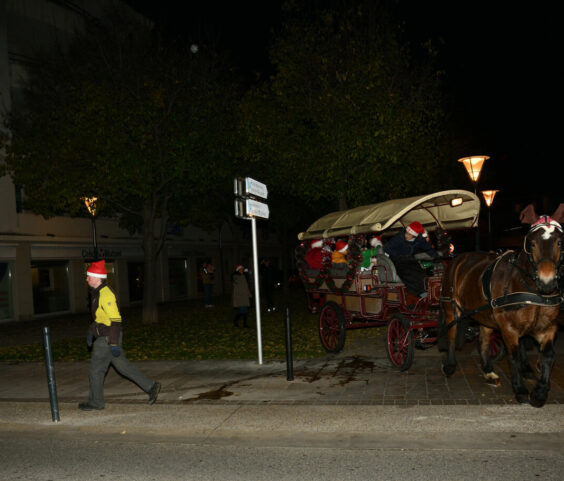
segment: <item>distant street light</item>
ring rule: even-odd
[[[483,190],[481,192],[484,198],[486,204],[488,208],[488,229],[489,249],[492,250],[492,241],[491,218],[491,206],[493,203],[494,198],[496,194],[500,190]]]
[[[93,253],[94,261],[98,261],[98,253],[96,235],[96,223],[95,219],[97,206],[97,202],[98,198],[96,197],[82,197],[81,200],[83,200],[88,211],[91,217],[92,224],[93,242]]]
[[[461,162],[464,166],[469,176],[471,181],[474,185],[474,192],[477,196],[477,182],[481,172],[484,162],[490,158],[489,156],[481,155],[465,157],[458,159],[458,162]],[[476,230],[475,247],[478,252],[480,248],[479,217],[478,218],[476,226]]]

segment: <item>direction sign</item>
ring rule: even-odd
[[[251,199],[246,199],[246,210],[247,216],[252,217],[265,219],[269,219],[269,209],[268,205]]]
[[[258,197],[263,199],[267,199],[268,193],[267,186],[260,182],[251,178],[247,177],[248,178],[236,178],[234,182],[234,189],[235,195],[244,197],[251,196]]]
[[[268,205],[252,199],[235,198],[235,216],[239,218],[246,219],[252,218],[269,219],[269,209]]]
[[[268,195],[267,186],[264,184],[251,178],[245,178],[246,185],[246,189],[249,194],[254,195],[263,199],[267,199]]]

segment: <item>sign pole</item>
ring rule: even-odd
[[[245,178],[234,178],[235,208],[235,216],[242,219],[250,219],[252,224],[253,271],[254,279],[254,288],[258,352],[258,361],[259,365],[263,365],[262,348],[261,321],[260,300],[258,252],[257,241],[256,218],[265,219],[269,219],[269,209],[267,204],[256,200],[258,198],[262,200],[268,198],[268,190],[266,185],[249,177]]]
[[[252,217],[251,219],[252,229],[253,262],[254,287],[256,318],[257,339],[258,349],[258,361],[259,365],[263,364],[262,350],[261,327],[260,295],[259,284],[260,280],[259,277],[258,254],[257,241],[256,218]]]

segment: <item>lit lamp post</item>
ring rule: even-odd
[[[461,162],[464,166],[471,180],[474,185],[474,191],[477,196],[477,182],[482,169],[483,165],[486,160],[490,158],[489,156],[481,155],[465,157],[458,159],[458,162]],[[480,248],[480,244],[479,237],[480,239],[479,226],[479,217],[476,226],[476,234],[475,245],[477,252]]]
[[[493,203],[494,198],[498,190],[483,190],[481,192],[484,198],[486,204],[488,208],[488,231],[489,249],[492,250],[492,243],[491,220],[491,206]]]
[[[96,197],[83,197],[82,200],[83,200],[88,211],[91,217],[92,224],[93,242],[93,253],[94,261],[98,261],[98,253],[96,235],[96,224],[95,220],[96,212],[97,205],[96,205],[98,198]]]

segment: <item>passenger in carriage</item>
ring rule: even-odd
[[[336,264],[341,266],[343,265],[347,265],[348,263],[347,257],[346,257],[348,249],[348,243],[344,241],[340,240],[335,243],[335,249],[332,254],[332,264]]]
[[[398,275],[406,286],[409,292],[422,298],[427,296],[424,285],[425,272],[418,260],[414,257],[416,253],[425,252],[432,258],[437,258],[438,254],[433,248],[423,235],[425,230],[419,221],[414,221],[400,232],[388,240],[384,247],[384,252],[389,255],[394,264]]]
[[[310,249],[305,253],[304,259],[310,269],[322,269],[323,265],[323,244],[322,240],[312,240],[310,243]]]
[[[362,252],[363,260],[360,266],[360,270],[363,271],[371,270],[374,265],[374,257],[379,254],[383,254],[384,253],[382,241],[380,236],[372,236],[369,241],[369,247],[365,247]]]

